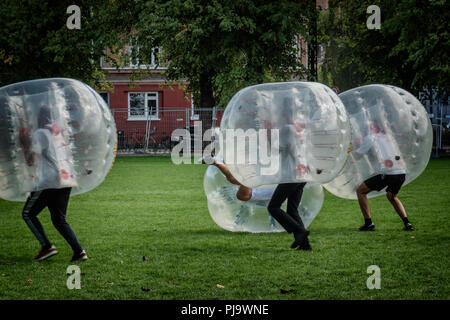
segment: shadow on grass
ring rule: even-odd
[[[33,263],[33,257],[29,256],[10,256],[12,255],[6,256],[0,255],[0,266],[9,266],[18,264],[29,263]]]

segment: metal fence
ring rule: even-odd
[[[117,129],[118,139],[117,154],[170,154],[173,146],[177,143],[171,140],[172,132],[176,129],[188,129],[191,135],[192,147],[193,152],[193,142],[195,137],[194,122],[201,121],[203,135],[206,130],[220,126],[220,122],[223,114],[223,110],[214,108],[193,109],[187,108],[168,108],[159,112],[158,119],[149,116],[145,119],[136,120],[129,117],[129,108],[116,108],[111,110],[114,116]],[[433,144],[432,157],[450,156],[450,106],[446,103],[441,102],[434,104],[432,109],[428,104],[426,107],[431,119],[433,128]]]
[[[437,100],[431,105],[427,100],[425,103],[426,108],[429,114],[433,129],[433,142],[432,155],[433,157],[450,156],[450,109],[449,100],[445,101]]]
[[[153,117],[149,115],[144,118],[137,119],[130,117],[129,108],[116,108],[111,110],[113,114],[116,123],[118,139],[117,152],[120,155],[143,154],[169,154],[173,147],[177,142],[171,140],[172,132],[177,129],[187,129],[191,134],[192,146],[197,130],[194,130],[194,124],[197,120],[201,122],[201,134],[203,135],[205,131],[220,125],[223,110],[214,108],[199,108],[194,110],[186,108],[171,108],[160,111],[157,118]]]

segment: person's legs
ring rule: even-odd
[[[254,202],[265,203],[266,208],[269,201],[270,201],[272,197],[275,190],[276,189],[268,188],[255,188],[250,191],[252,191],[250,200]]]
[[[387,182],[388,186],[386,190],[386,196],[389,201],[392,205],[397,214],[399,215],[403,222],[405,227],[404,230],[409,231],[415,230],[409,220],[408,220],[406,212],[402,203],[397,196],[406,178],[406,174],[399,174],[395,175],[387,175]]]
[[[303,227],[305,226],[299,224],[297,220],[290,215],[284,212],[281,208],[282,203],[295,192],[298,192],[298,184],[294,183],[286,183],[284,184],[279,184],[276,189],[270,201],[268,206],[268,210],[272,217],[277,220],[284,229],[289,233],[293,233],[294,235],[295,241],[292,243],[291,248],[296,248],[304,241],[307,236],[309,232]],[[293,197],[294,201],[295,201],[295,196]],[[292,206],[292,200],[291,203]]]
[[[53,225],[69,244],[73,250],[75,254],[79,254],[83,251],[81,246],[74,232],[66,220],[66,213],[69,200],[70,196],[71,188],[65,188],[61,189],[52,189],[51,192],[52,199],[49,202],[48,207],[50,211]]]
[[[365,219],[370,219],[371,217],[370,212],[370,208],[369,203],[367,198],[367,194],[372,191],[367,185],[363,182],[357,189],[356,191],[359,205],[362,213]]]
[[[286,213],[290,216],[295,220],[296,220],[301,227],[304,228],[304,225],[298,212],[298,207],[301,201],[304,186],[306,185],[306,181],[305,183],[300,183],[296,184],[295,188],[288,197]]]
[[[394,208],[395,210],[402,220],[404,224],[404,230],[406,231],[410,231],[414,230],[413,226],[412,225],[408,220],[406,212],[402,203],[398,198],[396,194],[395,195],[390,192],[387,192],[386,195],[388,199]]]
[[[387,198],[390,202],[399,216],[403,219],[407,217],[407,216],[406,212],[402,203],[398,198],[397,195],[392,194],[391,192],[387,192],[386,195]]]
[[[295,191],[291,193],[288,198],[287,207],[287,212],[285,212],[298,222],[302,229],[305,229],[303,222],[298,212],[298,208],[300,204],[304,187],[306,185],[306,181],[305,183],[300,183],[295,187]],[[313,250],[309,242],[308,234],[303,241],[299,245],[299,249],[304,250]]]
[[[32,232],[41,244],[43,250],[47,250],[51,248],[51,243],[47,237],[44,230],[42,225],[38,219],[37,216],[47,205],[48,194],[47,190],[32,192],[27,199],[24,207],[22,212],[22,216],[25,222],[28,226]]]
[[[375,231],[375,226],[371,219],[370,208],[369,203],[367,198],[367,194],[372,191],[374,187],[372,185],[374,179],[378,179],[377,177],[373,177],[375,178],[369,179],[364,182],[358,187],[356,191],[359,205],[364,218],[365,222],[359,229],[361,231]]]
[[[291,192],[294,184],[284,183],[286,184],[279,184],[275,190],[273,195],[268,205],[268,210],[272,217],[276,219],[285,230],[289,233],[291,233],[297,229],[301,228],[296,220],[295,220],[289,215],[284,212],[281,208],[282,203],[287,199]]]

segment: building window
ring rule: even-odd
[[[108,106],[110,106],[110,103],[109,92],[100,92],[99,95],[101,96]]]
[[[161,47],[156,47],[152,48],[152,52],[150,60],[150,65],[142,64],[140,64],[140,61],[138,57],[140,49],[139,47],[132,46],[128,46],[128,51],[130,55],[134,50],[136,51],[134,60],[130,56],[129,67],[135,69],[139,68],[143,69],[148,68],[160,68],[160,58],[162,50]]]
[[[157,92],[137,92],[133,93],[129,93],[128,116],[128,120],[145,120],[149,119],[154,120],[159,120],[158,94]]]
[[[166,60],[161,60],[163,49],[160,47],[155,47],[151,49],[151,55],[147,64],[141,63],[139,56],[140,47],[128,45],[123,47],[121,53],[122,51],[123,56],[111,55],[110,50],[105,51],[105,57],[100,57],[100,64],[102,69],[111,70],[116,69],[116,63],[119,67],[119,69],[151,69],[149,68],[158,69],[167,69],[168,64]]]
[[[318,50],[317,59],[320,60],[324,59],[324,48],[322,44],[321,43],[318,47]]]
[[[151,64],[152,67],[155,67],[160,65],[160,58],[161,52],[162,52],[160,47],[156,47],[152,49]]]

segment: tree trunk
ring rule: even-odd
[[[317,28],[318,12],[316,6],[316,1],[309,1],[307,7],[309,19],[308,23],[309,31],[308,29],[309,39],[310,39],[307,44],[308,56],[308,72],[307,81],[317,81],[318,77],[317,70],[317,62],[318,40],[318,32]]]
[[[200,81],[199,85],[200,89],[200,94],[198,107],[201,109],[196,111],[196,113],[199,114],[199,120],[201,121],[202,129],[202,137],[206,131],[212,127],[213,109],[215,106],[215,101],[212,80],[213,76],[211,72],[206,71],[200,75]],[[202,146],[202,150],[211,142],[203,141]]]
[[[209,72],[205,72],[200,75],[200,84],[199,82],[200,90],[199,108],[213,108],[215,105],[215,101],[212,82],[212,74]]]

